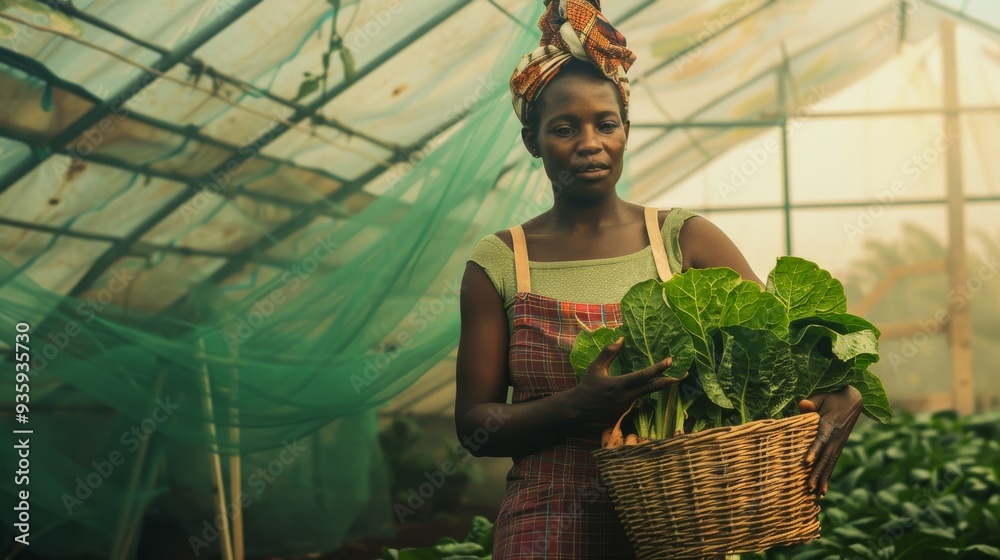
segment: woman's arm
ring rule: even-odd
[[[468,262],[463,280],[460,299],[461,329],[456,368],[456,394],[455,413],[456,431],[463,446],[475,456],[521,456],[553,444],[568,433],[571,426],[577,422],[576,411],[566,403],[565,392],[533,401],[511,405],[506,404],[509,376],[507,360],[509,341],[507,319],[501,298],[484,270],[474,262]]]
[[[456,368],[457,379],[455,413],[456,431],[463,446],[475,456],[525,456],[551,446],[570,435],[599,437],[601,429],[610,427],[635,399],[645,394],[662,389],[676,381],[661,375],[670,362],[663,362],[629,375],[609,377],[607,371],[621,345],[606,347],[574,388],[535,400],[506,405],[509,376],[507,360],[509,339],[507,320],[501,299],[489,278],[479,265],[469,262],[466,268],[461,291],[461,330]]]
[[[694,268],[728,267],[734,270],[744,279],[754,281],[760,285],[765,285],[754,272],[741,252],[724,232],[708,220],[699,216],[695,216],[686,220],[680,229],[679,240],[682,256],[684,261],[682,270]]]

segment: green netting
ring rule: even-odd
[[[407,164],[388,171],[375,200],[358,214],[309,226],[305,255],[286,269],[251,263],[246,266],[258,281],[251,289],[204,283],[152,320],[101,301],[117,274],[127,286],[143,273],[123,259],[94,284],[105,288],[79,300],[48,291],[26,272],[36,258],[17,264],[0,260],[0,329],[11,346],[18,322],[29,321],[31,362],[29,420],[31,453],[30,496],[31,548],[46,555],[105,554],[134,549],[141,512],[176,522],[198,552],[218,549],[211,473],[218,467],[230,495],[231,457],[238,456],[248,554],[307,552],[334,548],[349,534],[383,532],[391,529],[391,511],[375,429],[375,408],[400,392],[456,347],[459,329],[458,292],[466,255],[479,237],[546,209],[550,193],[539,165],[523,151],[505,83],[520,56],[536,44],[537,32],[516,27],[495,65],[484,76],[499,87],[484,90],[461,125],[444,132]],[[3,511],[12,512],[20,486],[8,475],[1,482]],[[542,7],[531,4],[522,21],[534,21]],[[12,383],[3,384],[5,404],[14,403]],[[153,255],[146,266],[162,265],[163,255]],[[218,211],[195,214],[204,223]],[[4,537],[11,538],[12,525],[4,524]]]

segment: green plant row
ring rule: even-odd
[[[819,516],[824,529],[820,539],[803,545],[775,548],[762,553],[740,555],[741,560],[972,560],[1000,558],[1000,412],[959,417],[951,411],[915,416],[904,410],[885,427],[863,419],[854,430],[838,462]],[[383,560],[489,559],[492,551],[492,523],[478,515],[464,543],[442,538],[434,547],[384,550]],[[467,555],[457,547],[469,545]]]
[[[952,411],[915,416],[905,412],[887,426],[874,426],[869,422],[859,423],[843,452],[831,479],[830,490],[824,499],[819,521],[824,528],[821,539],[799,546],[773,549],[761,554],[744,554],[742,560],[831,560],[844,558],[870,560],[975,560],[1000,556],[1000,413],[981,414],[960,418]]]
[[[464,541],[460,542],[454,539],[446,537],[439,540],[433,545],[428,547],[395,549],[383,548],[383,560],[491,560],[492,551],[493,523],[481,516],[474,516],[470,530]]]

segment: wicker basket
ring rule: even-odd
[[[700,558],[764,550],[773,546],[803,543],[819,537],[818,501],[806,486],[810,467],[800,464],[817,433],[819,417],[815,412],[777,420],[760,420],[738,426],[709,429],[701,432],[648,443],[593,451],[599,470],[609,489],[639,560],[659,558]]]

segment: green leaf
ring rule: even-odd
[[[837,336],[835,332],[823,326],[815,325],[810,325],[796,332],[790,331],[791,352],[794,358],[794,367],[795,385],[792,397],[802,399],[819,392],[818,388],[829,384],[823,381],[828,377],[833,378],[843,378],[850,372],[850,365],[835,359],[831,349],[832,343],[831,338]]]
[[[606,346],[617,341],[621,335],[619,330],[606,327],[600,327],[593,330],[581,329],[574,343],[570,353],[570,361],[578,380],[583,376],[589,366]],[[609,369],[609,375],[615,376],[622,373],[621,359],[619,355],[612,363]]]
[[[815,263],[796,257],[787,256],[779,258],[773,271],[769,274],[765,290],[775,295],[785,307],[790,321],[803,317],[846,312],[847,306],[843,285]]]
[[[984,555],[989,558],[1000,558],[1000,548],[993,546],[981,544],[975,544],[961,549],[962,557],[964,558],[966,554],[975,552]],[[978,557],[973,554],[973,558]]]
[[[453,543],[436,545],[432,548],[439,555],[443,557],[461,555],[480,555],[485,552],[484,548],[477,543],[468,542],[462,543]]]
[[[874,325],[855,316],[847,314],[835,314],[831,315],[803,317],[790,322],[788,339],[792,344],[796,343],[811,330],[818,329],[831,340],[831,349],[835,357],[843,361],[860,357],[868,361],[864,364],[869,365],[878,361],[878,337],[880,333]],[[818,336],[818,332],[811,335]]]
[[[718,373],[719,383],[739,414],[742,423],[770,417],[776,411],[781,411],[791,399],[795,386],[795,364],[790,345],[767,330],[755,330],[736,327],[724,327],[723,332],[723,354]]]
[[[893,417],[893,413],[882,381],[875,375],[867,370],[862,371],[860,380],[851,383],[861,394],[863,399],[864,413],[868,416],[884,424],[889,423]]]
[[[728,295],[719,322],[720,326],[741,326],[747,328],[759,330],[770,330],[780,338],[787,338],[788,330],[788,316],[785,306],[772,294],[762,290],[756,282],[744,281],[736,286]]]
[[[298,92],[292,101],[298,101],[306,97],[312,93],[318,90],[322,81],[322,76],[317,76],[304,79],[300,84]]]
[[[665,301],[675,313],[680,324],[690,335],[697,369],[703,388],[713,402],[725,408],[734,408],[726,398],[716,379],[715,345],[714,340],[718,333],[720,318],[729,292],[742,281],[738,273],[728,268],[712,268],[710,269],[694,269],[675,275],[662,285]]]
[[[867,547],[859,543],[853,543],[848,546],[850,550],[860,557],[866,559],[875,559],[879,556],[873,551]]]
[[[689,370],[694,360],[694,349],[690,335],[684,330],[675,312],[669,307],[664,298],[662,284],[655,278],[638,284],[629,290],[622,299],[620,307],[623,321],[620,334],[625,337],[625,347],[621,353],[624,368],[630,373],[648,367],[670,356],[674,359],[666,372],[667,377],[682,378]]]
[[[834,524],[839,525],[845,523],[849,520],[848,514],[843,511],[841,508],[831,507],[822,510],[828,520]]]
[[[465,539],[466,542],[472,542],[480,545],[486,551],[492,551],[493,527],[493,523],[484,517],[478,515],[473,517],[470,530]]]
[[[340,53],[341,60],[344,70],[344,78],[345,82],[351,82],[356,76],[356,66],[353,54],[345,45],[340,48]]]
[[[834,533],[841,537],[850,539],[863,541],[868,539],[869,535],[865,532],[850,525],[845,525],[843,526],[835,527],[833,530]]]

